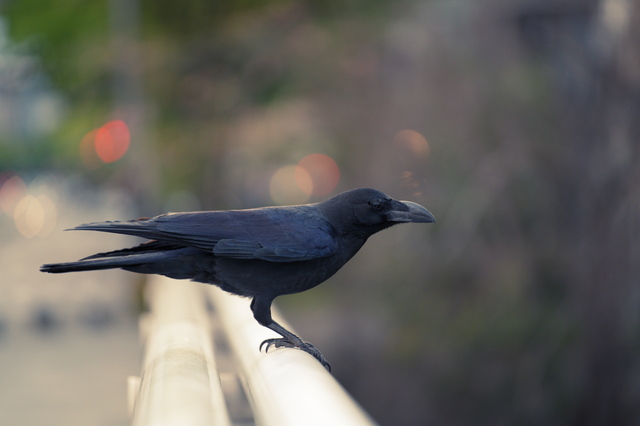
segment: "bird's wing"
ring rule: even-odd
[[[155,230],[153,238],[182,244],[212,251],[217,256],[241,259],[260,259],[275,262],[283,262],[300,261],[326,257],[337,251],[337,243],[333,235],[333,227],[311,206],[297,206],[228,211],[181,213],[163,215],[153,219]]]

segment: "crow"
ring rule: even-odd
[[[395,200],[375,189],[359,188],[341,193],[320,203],[239,210],[171,213],[128,221],[110,221],[84,224],[71,229],[96,231],[132,235],[151,240],[134,247],[92,255],[75,262],[46,264],[41,267],[42,272],[57,273],[117,268],[144,274],[158,274],[177,279],[190,279],[197,282],[213,284],[230,293],[252,298],[250,308],[258,323],[272,330],[282,337],[264,340],[258,349],[274,347],[298,348],[312,355],[330,371],[330,367],[321,352],[273,320],[271,314],[271,304],[277,296],[301,292],[313,288],[333,275],[354,256],[371,235],[399,223],[433,223],[436,219],[427,209],[414,202]]]

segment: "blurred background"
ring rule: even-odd
[[[296,330],[325,352],[337,378],[382,425],[622,425],[640,423],[640,0],[325,0],[321,1],[143,0],[4,0],[0,4],[0,424],[127,424],[125,376],[139,374],[140,358],[136,324],[141,276],[118,271],[60,276],[41,275],[37,270],[41,263],[71,260],[136,241],[113,236],[61,232],[81,222],[149,216],[169,211],[240,208],[319,201],[348,188],[368,186],[427,206],[439,221],[434,226],[403,225],[375,236],[339,274],[318,288],[276,301]]]

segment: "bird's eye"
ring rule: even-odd
[[[382,203],[378,200],[376,200],[372,202],[369,202],[369,206],[370,205],[372,209],[376,210],[380,210],[382,207]]]

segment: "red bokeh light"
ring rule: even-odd
[[[124,121],[120,120],[114,120],[108,122],[95,131],[94,147],[97,155],[104,163],[111,163],[116,161],[123,157],[129,149],[130,141],[130,132],[128,127]]]
[[[304,157],[298,164],[298,169],[303,169],[300,173],[296,173],[296,179],[301,190],[310,195],[317,196],[324,196],[332,192],[338,184],[340,177],[340,173],[339,168],[334,160],[325,154],[315,153]],[[302,179],[307,175],[303,172],[306,171],[311,179],[311,185],[308,184],[308,178]]]

